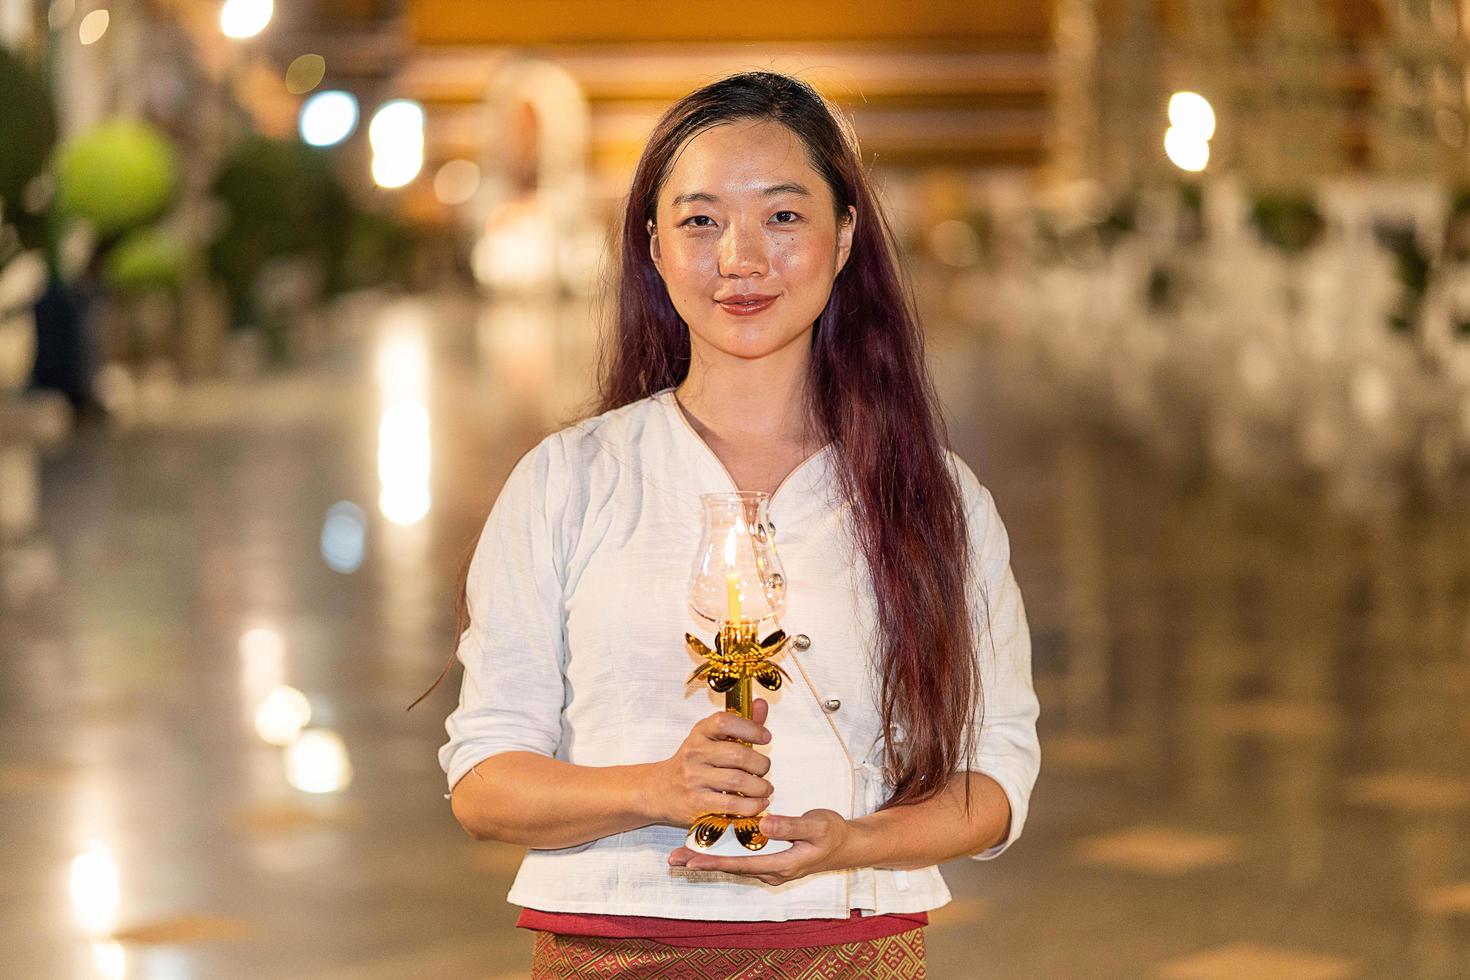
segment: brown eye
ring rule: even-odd
[[[693,227],[713,227],[714,223],[713,219],[705,215],[696,215],[682,221],[680,226]]]
[[[779,223],[793,223],[801,218],[796,212],[784,210],[776,212],[773,216],[773,220]]]

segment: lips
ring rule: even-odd
[[[779,297],[775,295],[747,294],[745,295],[733,296],[717,301],[720,306],[727,312],[736,316],[751,316],[766,311]]]

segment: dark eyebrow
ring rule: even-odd
[[[688,192],[676,196],[672,202],[672,206],[678,206],[684,204],[697,202],[710,203],[717,203],[718,199],[716,196],[705,192]]]
[[[811,193],[803,184],[795,182],[787,182],[781,184],[773,185],[762,190],[762,194],[767,197],[783,194],[791,194],[810,197]],[[719,199],[716,195],[700,191],[681,193],[672,200],[672,207],[690,203],[718,203]]]
[[[789,182],[772,186],[764,189],[763,193],[767,196],[772,196],[782,194],[792,194],[810,197],[811,193],[804,185],[794,182]]]

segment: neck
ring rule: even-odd
[[[810,354],[810,333],[781,349],[758,359],[736,358],[703,347],[697,340],[692,344],[690,368],[685,380],[675,389],[678,399],[702,435],[712,435],[721,441],[748,442],[812,448],[816,440],[808,417],[806,381]]]

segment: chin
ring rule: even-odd
[[[776,353],[783,348],[780,347],[742,345],[744,346],[724,347],[720,348],[721,352],[731,357],[752,361],[759,360]]]
[[[718,331],[712,336],[710,330],[700,334],[700,339],[708,346],[727,356],[748,360],[757,360],[780,352],[797,343],[810,341],[811,328],[777,332],[752,326]]]
[[[789,347],[792,342],[799,338],[793,338],[785,342],[773,343],[767,341],[749,342],[735,341],[711,345],[725,355],[745,360],[758,360],[781,352]]]

